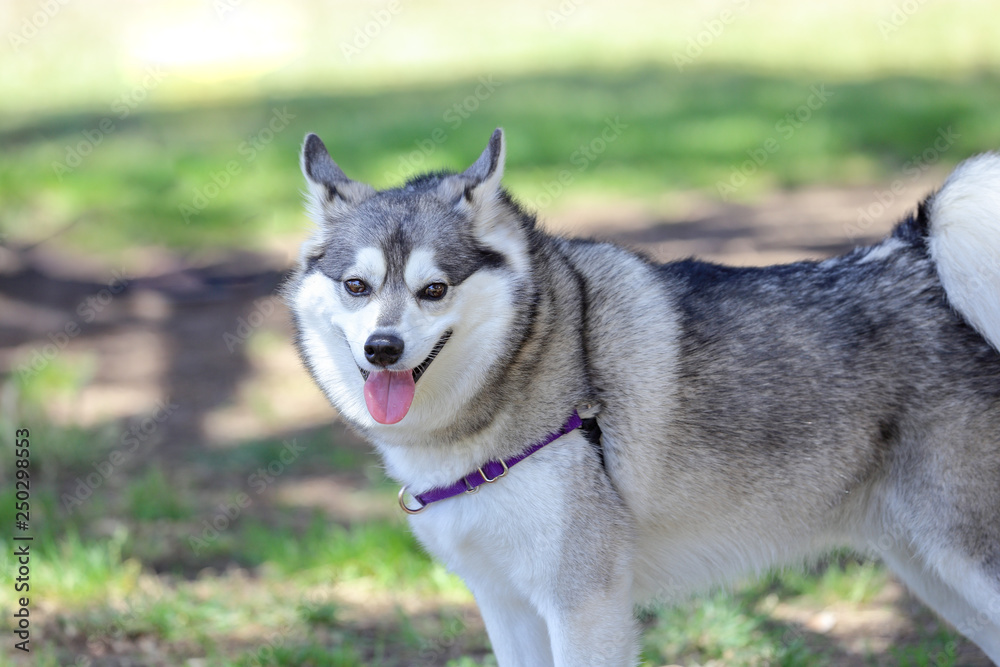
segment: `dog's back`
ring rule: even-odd
[[[969,164],[883,242],[830,260],[760,268],[735,268],[688,260],[658,266],[628,258],[614,245],[566,241],[563,250],[588,287],[587,333],[594,387],[608,389],[600,394],[604,452],[612,481],[638,521],[637,598],[668,595],[801,558],[825,547],[846,544],[881,555],[920,596],[988,650],[1000,649],[997,620],[1000,609],[1000,355],[989,341],[1000,341],[1000,210],[972,201],[963,176],[982,182],[984,169],[1000,188],[1000,157],[986,156]],[[991,199],[993,191],[977,189],[971,196]]]

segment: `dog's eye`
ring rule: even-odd
[[[429,300],[439,300],[447,293],[447,285],[443,283],[437,282],[436,283],[432,283],[425,287],[420,293],[420,297]]]
[[[363,281],[359,279],[351,279],[344,282],[345,287],[349,293],[355,296],[361,296],[367,294],[369,290],[368,285]]]

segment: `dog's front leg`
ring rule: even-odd
[[[586,583],[600,585],[583,596],[571,595],[572,600],[563,600],[550,616],[548,625],[552,643],[552,649],[555,667],[577,667],[583,665],[595,667],[632,667],[638,663],[639,645],[639,633],[634,615],[631,593],[631,575],[623,570],[610,581],[597,582],[593,580]]]
[[[500,667],[554,667],[547,623],[525,597],[521,596],[510,587],[488,585],[482,588],[473,587],[473,591],[487,630],[494,653]]]
[[[638,662],[638,633],[633,611],[630,587],[631,580],[626,570],[622,572],[613,581],[588,591],[572,584],[543,604],[543,614],[526,598],[508,586],[472,587],[500,667],[633,667]],[[581,583],[592,584],[594,580],[583,572],[576,572],[590,581]]]
[[[562,489],[562,510],[550,534],[559,536],[557,549],[558,561],[548,563],[555,575],[546,582],[547,596],[537,598],[542,615],[546,620],[552,648],[553,661],[556,667],[633,667],[638,664],[639,638],[632,593],[635,535],[634,520],[607,476],[603,465],[593,457],[593,448],[587,445],[571,467],[576,475]]]

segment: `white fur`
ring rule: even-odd
[[[363,393],[364,382],[357,367],[357,361],[341,322],[345,319],[345,311],[338,290],[344,290],[342,286],[317,271],[304,278],[294,297],[294,307],[300,318],[302,343],[308,353],[319,384],[326,392],[331,401],[347,417],[353,419],[367,419],[374,423],[366,408]]]
[[[423,330],[430,331],[430,344],[422,360],[446,329],[453,329],[451,338],[418,382],[414,399],[409,412],[398,425],[373,425],[374,439],[385,459],[389,474],[418,492],[452,482],[482,464],[477,450],[457,445],[446,450],[439,443],[432,447],[416,447],[412,444],[415,437],[445,428],[455,422],[469,397],[486,381],[486,371],[502,352],[515,316],[515,309],[510,300],[512,282],[504,272],[480,271],[452,289],[447,310],[432,317]],[[408,320],[415,325],[416,317]]]
[[[1000,593],[992,582],[982,575],[979,566],[960,553],[946,552],[935,554],[929,559],[908,549],[897,548],[881,554],[886,562],[922,600],[934,609],[959,631],[978,645],[995,663],[1000,664]]]
[[[374,369],[364,358],[363,344],[375,329],[381,305],[376,297],[358,311],[345,307],[343,287],[317,271],[306,276],[296,294],[294,308],[300,314],[303,342],[320,382],[344,417],[372,430],[373,439],[384,456],[390,474],[413,487],[416,492],[451,482],[482,464],[475,450],[458,447],[444,454],[438,447],[412,447],[413,438],[447,427],[456,420],[467,400],[485,382],[485,371],[501,353],[516,312],[509,298],[514,288],[508,272],[480,271],[450,290],[444,308],[423,309],[414,297],[406,306],[398,328],[407,352],[398,366],[412,368],[423,361],[446,330],[452,329],[453,335],[418,382],[411,409],[399,424],[379,425],[368,412],[363,395],[364,380],[357,368]],[[385,264],[380,251],[376,256],[364,249],[354,266],[358,277],[380,283],[378,269]],[[423,252],[411,264],[414,281],[436,273]]]
[[[383,253],[376,247],[365,247],[358,251],[354,265],[345,271],[344,279],[357,278],[364,280],[372,289],[377,291],[382,285],[387,273],[387,267]]]
[[[508,261],[514,273],[521,275],[526,274],[530,267],[528,254],[524,240],[519,230],[513,228],[508,225],[498,225],[487,229],[480,234],[480,238],[484,244],[502,254]]]
[[[619,595],[601,599],[571,615],[553,603],[561,595],[551,574],[559,569],[564,553],[561,537],[568,527],[564,521],[573,515],[570,489],[574,479],[560,472],[578,467],[590,446],[578,431],[561,438],[558,447],[547,448],[518,464],[500,483],[483,485],[473,498],[443,501],[410,518],[413,531],[430,552],[463,578],[478,601],[499,664],[523,667],[578,667],[582,665],[617,667],[636,663],[634,628],[628,624],[607,624],[605,618],[630,618],[633,610],[627,581],[617,588]]]
[[[441,271],[434,260],[434,253],[431,249],[423,248],[415,248],[409,255],[404,272],[404,279],[411,291],[416,292],[432,282],[445,282]]]
[[[857,263],[862,264],[879,261],[886,259],[906,246],[901,240],[894,238],[890,238],[872,247]]]
[[[1000,154],[988,153],[964,161],[950,176],[930,204],[931,229],[929,247],[950,302],[994,347],[1000,350]]]

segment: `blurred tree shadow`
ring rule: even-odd
[[[855,80],[803,76],[792,78],[722,69],[692,70],[683,74],[653,66],[640,69],[568,71],[475,79],[367,92],[295,95],[209,103],[168,110],[139,109],[122,120],[111,116],[115,130],[101,136],[99,145],[87,146],[87,136],[111,113],[107,110],[12,118],[0,135],[0,195],[8,205],[0,215],[0,226],[14,237],[31,233],[46,200],[58,195],[74,214],[98,213],[100,222],[80,224],[70,237],[82,246],[109,252],[147,243],[189,249],[246,247],[275,234],[301,231],[297,151],[305,132],[320,132],[334,157],[351,176],[382,185],[396,184],[424,168],[461,167],[478,155],[494,126],[504,126],[509,134],[508,179],[540,190],[568,171],[578,193],[598,185],[601,191],[648,194],[696,188],[720,197],[719,183],[741,183],[735,196],[775,187],[793,187],[808,183],[871,183],[888,177],[908,179],[936,163],[951,164],[965,156],[1000,145],[1000,125],[994,111],[1000,104],[1000,74],[986,71],[965,77],[933,78],[886,76]],[[76,168],[55,173],[79,147],[89,151]]]
[[[163,369],[163,376],[146,378],[164,400],[176,405],[160,431],[162,446],[184,450],[202,444],[204,415],[232,400],[235,389],[250,370],[244,345],[227,342],[227,336],[238,336],[238,328],[259,298],[272,296],[283,275],[283,271],[253,267],[260,258],[237,252],[221,262],[204,266],[185,266],[165,274],[133,278],[116,272],[110,280],[70,278],[50,269],[53,262],[73,261],[64,255],[50,256],[44,248],[21,253],[9,246],[6,251],[15,255],[15,269],[0,275],[0,309],[11,316],[0,317],[0,350],[8,361],[7,378],[20,381],[44,371],[66,351],[89,351],[97,355],[96,382],[107,379],[105,369],[114,364],[121,347],[106,344],[107,338],[150,333],[159,344],[130,352],[141,357],[166,356],[156,365]],[[141,299],[153,293],[162,312],[153,317],[144,315]],[[132,338],[148,343],[148,338]]]

